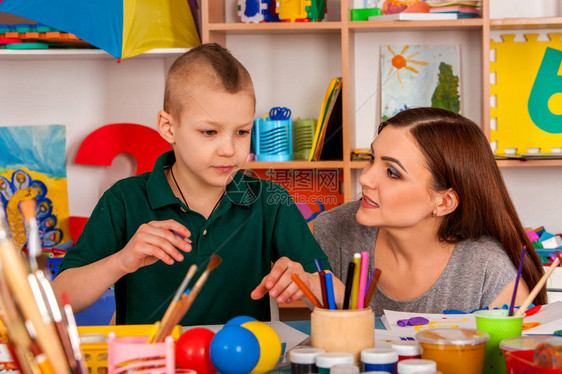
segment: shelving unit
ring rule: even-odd
[[[356,195],[358,173],[367,163],[350,160],[351,148],[368,146],[367,142],[374,137],[374,130],[381,114],[376,90],[380,87],[378,67],[379,54],[377,49],[380,44],[405,43],[437,43],[442,37],[452,35],[453,43],[461,44],[461,86],[463,102],[463,114],[481,124],[485,133],[490,134],[490,104],[489,51],[491,34],[497,31],[511,30],[562,29],[562,17],[490,19],[490,0],[482,0],[482,18],[433,21],[373,21],[351,22],[348,18],[352,0],[328,0],[328,13],[324,21],[313,23],[273,23],[247,24],[239,22],[236,13],[236,0],[203,0],[201,6],[202,41],[217,42],[228,47],[249,69],[255,81],[258,99],[258,116],[263,114],[263,109],[282,104],[293,109],[293,114],[305,117],[317,117],[324,92],[331,78],[341,76],[343,80],[342,97],[343,127],[343,156],[341,160],[312,162],[298,161],[279,163],[250,162],[245,166],[254,169],[338,169],[342,172],[344,201],[352,200]],[[43,61],[60,60],[68,67],[77,59],[86,64],[95,64],[90,60],[109,60],[101,63],[106,68],[113,58],[101,50],[0,50],[0,61],[39,64]],[[133,58],[130,65],[151,65],[145,59],[153,59],[165,68],[178,55],[185,50],[169,49],[151,51]],[[499,160],[498,165],[503,168],[561,167],[562,160]],[[271,73],[262,71],[271,65]],[[128,65],[130,61],[124,61],[121,65]]]
[[[338,34],[340,41],[341,74],[343,82],[342,98],[343,114],[343,160],[334,162],[306,162],[262,163],[254,162],[246,165],[250,168],[262,169],[275,168],[340,168],[343,174],[343,190],[345,202],[353,199],[355,195],[356,170],[365,167],[365,162],[350,161],[351,149],[356,146],[358,126],[376,126],[372,123],[364,124],[360,119],[356,120],[354,115],[360,108],[358,86],[363,84],[357,73],[357,66],[362,58],[360,48],[369,43],[359,39],[380,37],[385,38],[394,33],[457,33],[461,39],[468,38],[469,43],[477,44],[481,55],[471,61],[463,57],[462,65],[478,65],[468,72],[464,71],[461,86],[476,85],[478,96],[476,108],[465,103],[463,113],[482,125],[484,131],[489,137],[490,131],[490,81],[489,74],[485,73],[490,71],[490,37],[493,30],[532,28],[562,28],[562,17],[526,19],[489,19],[489,0],[481,0],[482,18],[432,21],[349,21],[348,16],[351,2],[346,0],[328,4],[328,14],[335,11],[336,15],[325,22],[311,23],[273,23],[247,24],[238,22],[229,10],[236,5],[230,0],[204,0],[202,4],[202,38],[204,42],[216,42],[230,48],[230,41],[240,35],[245,35],[250,37],[288,34],[293,37],[311,34],[318,36],[327,33]],[[499,160],[497,164],[501,167],[525,167],[562,166],[562,160]],[[463,92],[463,101],[470,96]],[[320,95],[316,101],[322,101]],[[326,81],[333,77],[327,76]],[[269,103],[272,107],[277,104]]]

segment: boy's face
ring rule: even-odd
[[[189,94],[192,99],[184,100],[184,105],[179,118],[172,118],[170,129],[172,134],[177,166],[182,173],[182,177],[207,187],[223,187],[229,183],[234,175],[246,161],[250,150],[251,131],[255,110],[255,99],[253,91],[249,89],[234,93],[230,93],[219,87],[212,88],[205,85],[194,85],[189,88]]]

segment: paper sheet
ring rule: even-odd
[[[382,319],[387,329],[404,337],[414,337],[417,332],[428,329],[443,327],[450,327],[476,329],[476,324],[474,315],[470,314],[438,314],[418,313],[400,312],[396,311],[384,310],[384,316]],[[413,317],[423,317],[429,320],[428,324],[413,326],[408,326],[402,327],[397,324],[397,321],[411,318]]]

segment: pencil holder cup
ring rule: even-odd
[[[366,348],[370,348],[374,347],[374,331],[375,318],[372,309],[368,308],[355,310],[332,310],[319,308],[315,308],[311,315],[311,347],[323,349],[327,352],[348,352],[353,354],[355,358],[355,363],[359,362],[361,351]]]
[[[174,338],[169,335],[163,343],[157,343],[147,344],[147,337],[137,336],[122,337],[118,338],[114,332],[110,332],[108,339],[108,374],[113,374],[126,373],[130,370],[140,370],[145,373],[152,373],[175,374],[175,349]]]
[[[311,118],[309,119],[302,119],[298,118],[293,122],[294,146],[293,145],[294,153],[294,158],[297,160],[308,160],[313,144],[315,133],[316,125],[317,121]]]
[[[255,152],[257,161],[275,161],[279,162],[284,161],[289,161],[293,159],[292,125],[291,118],[282,120],[258,119],[254,120],[253,135],[252,133],[253,148]]]

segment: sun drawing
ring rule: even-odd
[[[391,76],[395,69],[397,70],[397,78],[401,86],[404,87],[400,75],[400,69],[404,68],[411,71],[416,74],[419,73],[416,69],[408,65],[409,63],[413,64],[424,65],[428,65],[428,62],[413,60],[411,59],[420,53],[416,52],[408,56],[404,57],[403,54],[410,48],[407,44],[398,55],[395,53],[390,46],[387,46],[388,50],[392,53],[391,67],[388,73],[387,78]]]

